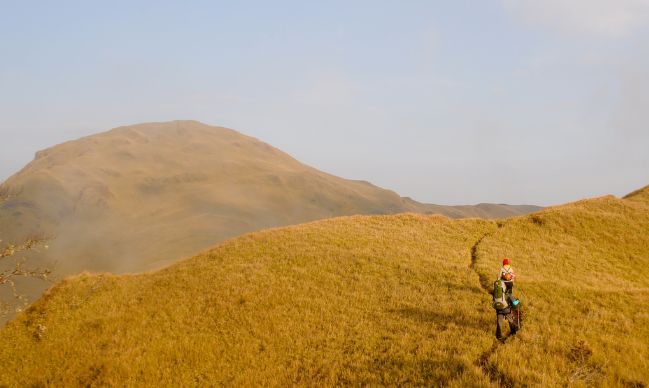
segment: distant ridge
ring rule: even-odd
[[[637,190],[636,190],[629,194],[624,197],[624,199],[628,199],[644,201],[649,201],[649,185]]]
[[[68,274],[86,270],[94,271],[131,272],[157,268],[210,247],[226,239],[252,231],[338,216],[360,214],[437,213],[453,217],[506,217],[528,213],[540,209],[535,206],[515,206],[488,204],[473,206],[443,206],[423,204],[363,181],[343,179],[306,166],[285,153],[256,139],[226,128],[210,126],[194,121],[174,121],[126,126],[61,144],[36,153],[36,159],[1,185],[0,193],[4,199],[0,206],[0,244],[21,240],[28,236],[47,236],[53,238],[41,260],[56,259],[59,273]]]

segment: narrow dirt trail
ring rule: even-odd
[[[471,262],[469,268],[475,272],[478,276],[481,287],[490,295],[490,282],[487,276],[483,274],[480,274],[477,270],[478,252],[478,248],[484,239],[493,235],[493,232],[489,232],[480,237],[474,244],[471,248]]]
[[[505,343],[498,340],[495,340],[490,348],[486,349],[475,362],[475,365],[479,366],[483,372],[489,379],[492,383],[497,385],[500,387],[512,387],[516,384],[507,376],[503,372],[499,371],[495,365],[489,363],[489,360],[496,351],[499,346],[504,346]],[[485,238],[492,236],[494,232],[489,232],[480,237],[471,248],[471,261],[469,268],[478,275],[481,288],[488,294],[491,295],[490,283],[489,279],[486,275],[481,274],[477,271],[478,251],[480,245]]]
[[[490,348],[483,352],[476,362],[475,364],[481,368],[483,372],[489,379],[493,383],[500,387],[505,387],[507,388],[516,386],[516,383],[509,377],[499,370],[494,364],[490,364],[489,361],[490,358],[495,352],[499,346],[504,346],[504,344],[499,341],[495,341]]]

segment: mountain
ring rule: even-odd
[[[362,214],[390,214],[408,212],[445,214],[454,217],[497,217],[532,212],[539,207],[494,205],[448,207],[422,204],[364,182],[339,178],[302,164],[285,153],[267,144],[229,129],[209,126],[195,121],[176,121],[164,123],[151,123],[117,128],[107,132],[65,143],[37,153],[35,160],[5,182],[0,189],[0,237],[5,243],[19,242],[29,236],[42,236],[49,240],[49,249],[39,253],[41,261],[55,260],[58,274],[71,274],[84,270],[122,273],[160,268],[182,257],[196,253],[227,239],[251,231],[343,215]]]
[[[0,385],[17,386],[159,385],[310,386],[367,385],[446,386],[609,386],[642,387],[649,385],[649,201],[646,188],[622,199],[611,196],[584,200],[505,220],[454,219],[433,215],[351,216],[262,231],[231,239],[209,251],[156,272],[137,275],[81,275],[62,282],[0,331]],[[522,330],[502,343],[494,338],[495,315],[488,292],[506,255],[518,274],[513,291],[520,299],[524,315]]]

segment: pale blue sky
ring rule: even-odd
[[[191,119],[226,126],[259,138],[320,169],[347,178],[367,180],[423,202],[449,204],[487,202],[554,204],[607,193],[622,195],[649,182],[649,0],[339,1],[124,1],[98,2],[0,1],[0,180],[24,167],[37,149],[118,126],[143,122]]]

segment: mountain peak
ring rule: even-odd
[[[338,216],[360,214],[390,214],[406,212],[439,213],[454,217],[489,217],[514,215],[536,210],[497,205],[473,207],[450,207],[422,204],[366,182],[339,178],[303,164],[268,144],[228,128],[212,126],[194,120],[179,120],[167,122],[154,122],[120,127],[98,134],[67,142],[39,152],[33,161],[3,184],[3,190],[13,195],[0,209],[0,232],[7,240],[37,233],[56,237],[50,245],[50,252],[67,274],[81,270],[125,272],[154,268],[195,253],[231,237],[256,230]]]

